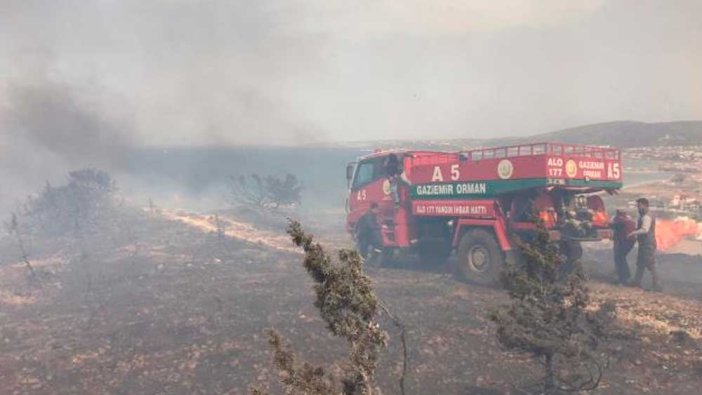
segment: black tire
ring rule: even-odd
[[[464,280],[481,284],[496,284],[499,279],[499,274],[504,266],[504,255],[497,241],[492,233],[482,229],[473,229],[466,232],[462,237],[459,246],[457,254],[458,271]]]

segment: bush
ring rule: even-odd
[[[249,176],[230,177],[229,184],[230,194],[229,196],[231,203],[251,208],[270,210],[274,211],[283,208],[291,208],[301,204],[301,194],[303,187],[301,183],[296,176],[288,173],[283,177],[278,177],[270,175],[263,177],[257,174],[252,174]]]
[[[76,235],[80,232],[97,228],[104,222],[114,205],[114,193],[116,189],[115,183],[110,175],[103,171],[95,169],[83,169],[69,172],[67,176],[67,184],[55,187],[47,183],[43,190],[35,197],[29,197],[23,207],[23,214],[26,218],[32,232],[49,236],[63,236],[71,234]]]
[[[549,395],[561,391],[572,391],[593,390],[598,386],[608,359],[597,350],[605,337],[607,324],[613,319],[614,306],[606,303],[597,312],[588,312],[589,300],[589,291],[585,284],[586,280],[579,262],[575,262],[575,270],[564,279],[560,281],[558,266],[562,264],[557,246],[550,242],[548,234],[541,226],[538,235],[532,243],[519,243],[524,258],[521,266],[509,265],[502,274],[501,281],[509,293],[512,302],[492,313],[491,318],[497,325],[497,340],[507,349],[529,354],[544,365],[543,392]]]
[[[306,252],[303,265],[314,282],[313,288],[316,296],[315,305],[319,310],[328,330],[334,335],[345,339],[349,345],[349,357],[345,364],[343,377],[336,377],[324,369],[299,360],[289,344],[285,342],[277,332],[272,330],[268,332],[269,343],[274,350],[274,364],[282,374],[281,379],[286,394],[299,395],[315,394],[319,395],[340,394],[354,395],[359,394],[370,395],[381,392],[375,387],[374,378],[380,354],[386,347],[388,336],[380,327],[378,320],[379,311],[382,307],[373,290],[370,278],[364,274],[360,257],[356,251],[344,250],[339,251],[338,262],[328,255],[320,244],[313,242],[313,237],[303,231],[299,222],[291,222],[287,230],[294,243]],[[265,394],[262,390],[254,389],[253,394]]]

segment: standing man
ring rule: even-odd
[[[632,249],[635,243],[633,239],[628,238],[629,234],[635,231],[636,225],[632,218],[627,214],[625,210],[617,209],[616,214],[610,223],[610,225],[613,230],[614,235],[613,239],[614,243],[614,262],[618,280],[618,284],[623,285],[627,284],[631,275],[627,260],[627,256]]]
[[[356,236],[357,248],[360,254],[363,258],[367,258],[369,247],[372,247],[374,252],[378,253],[382,251],[382,237],[380,229],[380,224],[378,219],[379,211],[379,205],[375,202],[371,202],[369,210],[364,215],[360,217],[356,225]]]
[[[655,219],[649,214],[649,201],[645,198],[640,198],[636,201],[639,214],[637,229],[628,235],[630,239],[636,238],[638,242],[637,269],[631,285],[637,287],[641,287],[641,283],[644,271],[646,268],[651,272],[652,278],[652,290],[658,292],[662,290],[659,280],[655,264],[655,254],[657,246],[655,235]]]

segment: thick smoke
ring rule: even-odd
[[[112,166],[119,165],[129,144],[129,135],[124,125],[109,119],[108,115],[67,86],[53,83],[38,85],[14,85],[10,91],[10,105],[7,111],[10,129],[16,135],[40,150],[46,150],[52,155],[66,163],[76,165],[80,163]]]
[[[85,167],[95,167],[113,171],[123,168],[131,141],[132,132],[127,121],[119,118],[101,102],[102,93],[95,92],[65,83],[38,77],[31,81],[13,81],[8,84],[0,111],[0,177],[4,180],[0,197],[0,209],[6,210],[25,195],[39,188],[46,181],[61,181],[64,174],[69,170]]]
[[[134,110],[139,142],[154,145],[291,144],[320,140],[347,140],[496,137],[528,134],[626,118],[649,122],[702,118],[702,57],[699,49],[702,38],[698,1],[604,0],[559,1],[555,0],[454,1],[370,0],[347,2],[317,0],[151,0],[0,1],[0,80],[19,52],[38,47],[49,48],[62,70],[80,78],[96,78],[127,97]]]

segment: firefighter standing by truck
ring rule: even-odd
[[[614,252],[614,260],[618,283],[624,285],[628,283],[631,275],[627,260],[627,256],[633,248],[635,244],[635,239],[627,237],[636,229],[636,225],[632,218],[627,214],[625,210],[618,209],[615,216],[612,220],[610,224],[613,230]]]
[[[372,248],[373,253],[380,253],[382,246],[382,237],[380,229],[380,223],[378,219],[379,209],[379,205],[375,202],[371,202],[369,209],[363,216],[361,216],[356,226],[356,233],[355,233],[358,251],[364,259],[368,258],[369,249]]]
[[[629,234],[630,240],[636,238],[638,244],[637,267],[635,275],[631,285],[635,287],[641,287],[641,283],[645,268],[649,270],[652,276],[652,290],[658,292],[662,290],[656,267],[655,254],[657,246],[655,234],[656,222],[649,212],[649,201],[645,198],[640,198],[636,201],[639,214],[637,229]]]

